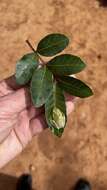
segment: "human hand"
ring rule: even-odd
[[[32,105],[30,97],[28,88],[24,87],[21,88],[16,84],[14,75],[11,77],[0,82],[0,168],[2,167],[11,160],[17,155],[19,154],[32,138],[35,134],[36,135],[45,129],[47,126],[45,119],[44,110],[43,108],[36,108]],[[74,105],[73,100],[74,98],[70,96],[68,98],[68,95],[66,99],[67,109],[67,114],[69,114],[73,109]]]

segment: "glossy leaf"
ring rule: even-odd
[[[62,74],[62,76],[74,74],[79,72],[83,70],[85,67],[86,66],[84,62],[78,57],[74,55],[67,54],[64,54],[57,56],[53,58],[53,59],[49,61],[47,65],[50,70],[56,75],[61,76]]]
[[[15,76],[16,78],[16,82],[21,85],[23,85],[29,82],[35,69],[38,67],[38,56],[34,53],[30,53],[25,55],[17,62],[16,68],[16,72]]]
[[[58,85],[58,84],[55,83],[53,86],[53,88],[49,97],[48,98],[47,102],[45,104],[45,112],[46,118],[48,125],[54,134],[60,137],[62,134],[64,130],[64,126],[65,128],[67,118],[66,117],[66,110],[65,99],[63,93],[61,89]]]
[[[43,105],[46,101],[47,100],[50,93],[52,89],[53,83],[53,76],[51,72],[50,72],[46,66],[43,67],[36,70],[35,71],[32,78],[31,83],[31,95],[33,103],[36,107],[39,107]]]
[[[65,49],[69,42],[69,40],[64,34],[54,33],[56,34],[52,33],[54,34],[50,34],[43,38],[39,43],[37,47],[37,49],[38,53],[44,56],[53,56],[58,53],[59,53],[63,50]]]
[[[86,84],[79,80],[75,78],[67,76],[62,76],[64,77],[60,77],[59,82],[59,86],[66,92],[74,96],[80,97],[83,98],[88,97],[94,94],[93,93],[92,91]]]

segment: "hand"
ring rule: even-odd
[[[4,166],[5,164],[11,160],[17,155],[19,154],[32,138],[35,135],[39,133],[44,129],[48,127],[47,126],[45,119],[44,113],[44,109],[42,108],[37,109],[32,105],[28,89],[25,87],[20,88],[15,82],[15,77],[13,76],[0,82],[0,168]],[[68,97],[67,95],[67,102],[66,100],[67,108],[67,112],[68,114],[72,111],[74,106],[73,101],[73,97]]]

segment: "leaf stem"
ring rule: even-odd
[[[37,53],[35,49],[33,47],[29,41],[30,40],[26,40],[26,42],[30,48],[35,52],[33,53]]]
[[[31,49],[32,51],[33,49],[33,52],[37,54],[39,58],[39,59],[41,62],[41,63],[46,64],[39,54],[38,53],[34,48],[28,39],[27,41],[26,39],[26,42]],[[41,64],[41,65],[42,65],[43,64]]]
[[[43,64],[46,64],[39,54],[38,55],[38,56],[40,60]]]

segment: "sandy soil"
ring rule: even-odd
[[[91,85],[94,91],[94,97],[83,100],[80,100],[76,103],[74,112],[69,117],[68,125],[62,138],[60,139],[54,136],[47,130],[36,137],[32,141],[20,155],[12,161],[0,171],[0,190],[4,190],[4,186],[5,184],[5,189],[14,190],[15,184],[18,176],[24,172],[27,172],[30,164],[32,164],[34,168],[32,172],[33,178],[33,186],[39,190],[67,190],[74,185],[75,181],[80,177],[84,177],[90,180],[94,190],[107,190],[107,110],[107,34],[107,8],[99,6],[99,2],[95,0],[86,1],[88,0],[65,0],[31,0],[33,1],[25,0],[0,0],[0,65],[1,63],[0,72],[0,80],[14,73],[15,65],[17,59],[29,50],[25,43],[26,38],[30,39],[33,44],[36,44],[45,34],[52,32],[59,32],[67,34],[71,38],[71,43],[66,52],[80,55],[87,63],[87,69],[77,76]]]

